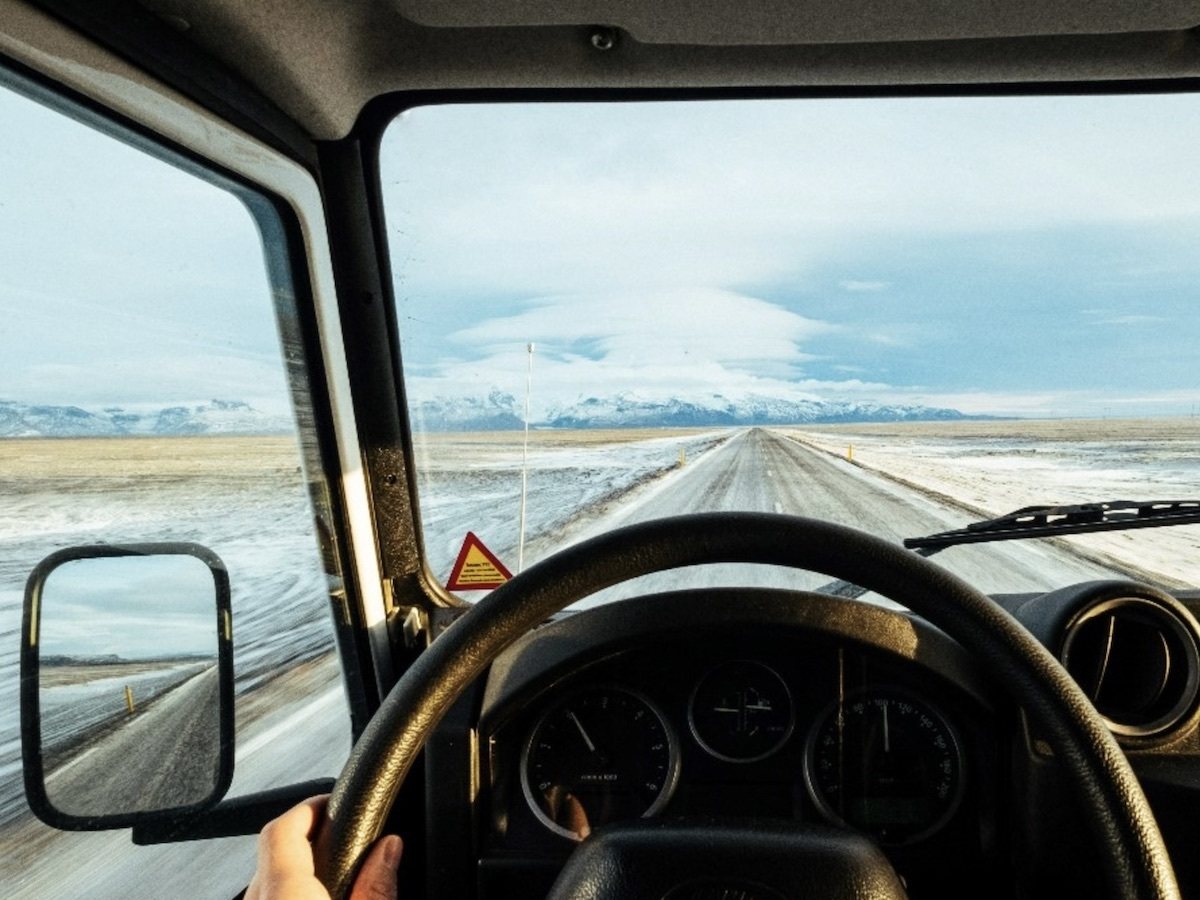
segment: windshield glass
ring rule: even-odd
[[[384,135],[381,173],[426,554],[432,573],[471,602],[500,577],[586,536],[645,518],[712,510],[785,512],[850,524],[893,540],[941,531],[1031,504],[1196,497],[1200,479],[1200,397],[1193,354],[1199,344],[1200,184],[1188,174],[1200,135],[1195,97],[1173,96],[871,99],[607,104],[520,104],[420,107],[400,115]],[[953,548],[937,560],[988,592],[1040,590],[1094,577],[1133,576],[1171,587],[1200,584],[1200,526]],[[714,568],[651,578],[622,592],[704,583],[822,585],[823,576]]]

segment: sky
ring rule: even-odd
[[[1200,183],[1188,168],[1200,138],[1200,99],[1182,95],[1153,97],[843,100],[426,107],[403,114],[385,134],[381,174],[409,399],[524,393],[527,343],[535,343],[534,416],[589,396],[826,398],[926,404],[1001,415],[1187,415],[1200,404],[1191,353],[1200,341]],[[142,410],[215,398],[246,401],[266,412],[285,412],[288,400],[260,237],[242,203],[222,190],[0,86],[0,400]]]
[[[260,234],[247,209],[235,196],[52,110],[46,109],[0,85],[0,400],[100,408],[116,405],[135,411],[216,398],[242,400],[274,414],[287,410],[286,386]]]
[[[503,390],[523,398],[528,343],[535,343],[534,416],[584,397],[624,393],[647,399],[762,396],[918,403],[1000,415],[1188,414],[1200,400],[1191,353],[1200,338],[1200,189],[1188,169],[1200,132],[1196,98],[1164,97],[835,100],[426,107],[407,112],[384,138],[382,172],[402,344],[412,400]]]
[[[44,655],[98,656],[113,655],[132,660],[158,657],[205,655],[216,659],[218,651],[216,590],[211,572],[203,561],[188,555],[104,557],[69,561],[52,572],[44,582],[41,607],[40,652]]]

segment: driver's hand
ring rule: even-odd
[[[306,800],[267,824],[259,834],[257,870],[245,894],[245,900],[330,900],[330,895],[315,875],[311,838],[325,811],[328,794]],[[397,884],[397,871],[402,849],[401,839],[393,834],[379,839],[366,858],[357,876],[351,894],[351,900],[396,900]]]

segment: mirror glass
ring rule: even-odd
[[[213,575],[204,561],[189,555],[93,557],[66,561],[49,573],[42,586],[39,655],[40,738],[46,799],[61,813],[72,817],[107,817],[205,804],[218,789],[221,754],[218,615]]]

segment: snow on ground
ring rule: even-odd
[[[337,772],[348,748],[347,717],[332,653],[326,579],[318,560],[310,507],[294,449],[283,439],[204,438],[163,443],[128,441],[0,441],[0,805],[21,808],[17,665],[21,607],[25,578],[40,558],[61,547],[93,542],[193,540],[214,548],[229,567],[233,592],[235,664],[238,680],[238,758],[234,794]],[[858,465],[952,498],[955,505],[989,516],[1034,503],[1123,498],[1192,498],[1200,485],[1200,429],[1187,421],[1173,424],[979,423],[809,428],[789,432],[824,451],[843,456],[851,442]],[[653,497],[676,478],[682,451],[690,469],[731,436],[732,431],[562,432],[533,432],[529,454],[526,565],[609,520],[610,513]],[[133,848],[126,835],[64,835],[40,825],[27,813],[0,829],[0,883],[14,885],[13,896],[127,896],[150,859],[168,873],[158,892],[176,896],[206,880],[216,895],[239,890],[253,865],[253,840],[205,842],[177,847]],[[434,576],[445,580],[467,531],[473,531],[515,571],[521,485],[521,434],[415,435],[423,535]],[[1091,552],[1109,554],[1177,583],[1200,584],[1200,526],[1072,538]],[[38,862],[46,856],[82,853],[91,863],[59,872],[62,878],[86,877],[86,884],[47,880],[54,872]]]
[[[629,501],[629,492],[644,489],[679,467],[681,458],[690,463],[729,437],[730,431],[681,431],[627,430],[590,432],[533,431],[529,450],[525,566],[562,547],[580,519],[590,520],[599,517],[613,505]],[[522,465],[522,434],[511,432],[414,436],[418,464],[418,489],[425,548],[434,577],[446,581],[468,530],[474,532],[514,573],[517,569]]]
[[[252,700],[279,677],[328,659],[334,648],[326,577],[321,568],[312,523],[312,512],[294,444],[287,438],[198,438],[194,439],[21,440],[0,441],[0,812],[5,831],[0,837],[0,884],[26,882],[40,871],[36,849],[42,845],[69,852],[86,840],[78,835],[60,835],[35,821],[25,805],[21,776],[18,681],[21,611],[26,577],[40,559],[63,547],[100,542],[197,541],[215,550],[229,569],[232,595],[239,751],[262,730],[271,708]],[[330,751],[304,760],[272,754],[272,764],[254,766],[255,778],[234,775],[242,793],[339,772],[348,746],[348,713],[334,666],[321,665],[322,683],[308,686],[302,697],[322,696],[335,687],[336,705],[326,709],[319,726],[330,734],[309,734],[308,743]],[[122,852],[141,859],[124,833],[117,832],[121,852],[109,849],[97,855],[98,865],[114,864]],[[220,890],[229,896],[245,884],[240,870]],[[10,853],[9,834],[20,834],[23,854]],[[27,896],[47,896],[44,884]],[[247,841],[245,859],[252,859],[253,841]],[[193,857],[195,846],[178,852]]]
[[[981,517],[1001,515],[1029,505],[1061,505],[1092,501],[1190,499],[1200,496],[1200,419],[1079,420],[928,423],[807,429],[787,432],[809,445],[844,458],[850,450],[857,465],[948,498]],[[1200,526],[1194,525],[1075,536],[1061,539],[1087,553],[1118,560],[1122,565],[1170,587],[1200,586]]]
[[[338,772],[348,749],[349,728],[345,702],[330,655],[333,648],[326,580],[318,562],[311,511],[294,447],[281,438],[203,438],[174,440],[0,441],[0,806],[11,814],[0,826],[0,883],[12,886],[12,896],[128,896],[145,865],[163,866],[162,895],[194,895],[199,882],[207,883],[206,895],[229,896],[243,887],[253,867],[253,838],[153,848],[134,848],[125,834],[59,834],[35,821],[24,804],[21,780],[17,676],[21,609],[25,580],[38,560],[63,547],[99,542],[196,541],[213,549],[226,562],[231,580],[237,686],[237,764],[232,795]],[[585,435],[533,434],[529,463],[527,564],[558,545],[556,536],[571,520],[600,512],[678,467],[681,450],[690,461],[721,441],[725,433],[623,432]],[[467,530],[474,530],[515,569],[521,464],[521,435],[448,435],[416,439],[429,467],[421,480],[424,534],[437,576],[445,579]],[[64,854],[90,861],[79,885],[73,870],[45,866],[44,860]]]

